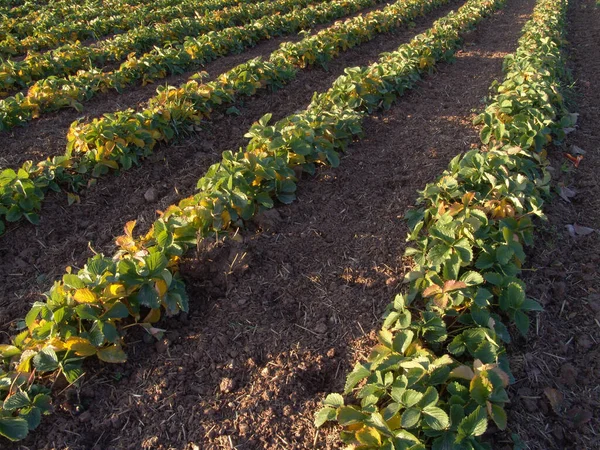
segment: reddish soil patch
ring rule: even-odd
[[[243,233],[243,243],[220,243],[188,257],[182,267],[192,301],[190,314],[164,321],[161,325],[169,330],[164,341],[150,345],[135,331],[128,338],[129,363],[119,366],[91,365],[84,386],[60,397],[61,407],[23,444],[31,448],[203,448],[277,449],[339,448],[336,429],[315,430],[311,419],[325,393],[340,390],[353,361],[363,357],[373,343],[383,307],[397,290],[405,270],[402,259],[407,229],[401,216],[414,202],[417,190],[440,174],[452,157],[479,141],[471,120],[493,80],[501,78],[502,57],[515,49],[521,27],[533,8],[534,0],[509,0],[504,10],[480,25],[477,31],[470,33],[454,64],[442,66],[388,112],[375,114],[365,121],[365,139],[351,146],[339,169],[324,169],[300,183],[299,201],[263,215]],[[20,279],[11,282],[7,265],[1,267],[4,279],[14,288],[35,275],[28,257],[52,280],[64,264],[82,260],[87,239],[94,238],[106,250],[117,227],[143,209],[140,217],[146,225],[151,218],[150,210],[177,199],[153,180],[164,180],[173,190],[173,178],[187,164],[181,183],[189,190],[212,151],[213,159],[224,147],[222,142],[243,142],[241,135],[256,112],[275,111],[277,118],[305,105],[314,89],[324,89],[344,66],[370,63],[378,52],[395,47],[410,37],[411,33],[401,32],[370,43],[332,65],[330,73],[316,70],[305,74],[285,90],[247,102],[239,118],[224,117],[209,128],[210,141],[190,141],[169,150],[168,163],[149,165],[112,179],[88,194],[82,204],[62,215],[47,216],[59,207],[51,204],[44,211],[45,219],[36,236],[47,248],[36,247],[29,226],[10,232],[11,248],[1,243],[2,258],[23,260]],[[157,205],[146,206],[140,198],[150,185],[158,186],[161,198]],[[5,294],[10,303],[3,308],[11,318],[25,310]],[[189,152],[177,172],[170,172],[172,157]],[[22,292],[22,301],[32,301],[39,290],[32,285]],[[27,242],[35,247],[31,255],[21,255],[15,244]],[[130,211],[119,209],[133,198]],[[423,20],[412,33],[428,24]],[[85,412],[75,415],[74,405]],[[231,138],[223,133],[230,126]]]
[[[573,0],[570,7],[568,35],[571,69],[576,83],[573,111],[580,113],[577,131],[569,135],[565,145],[550,150],[554,195],[545,208],[549,221],[537,223],[536,247],[532,249],[524,279],[528,287],[528,295],[544,304],[545,311],[532,320],[533,330],[527,340],[508,346],[516,382],[510,389],[511,399],[508,422],[512,432],[518,433],[529,449],[538,450],[579,449],[600,449],[600,270],[600,237],[598,231],[588,235],[571,236],[566,227],[573,224],[600,229],[600,223],[600,82],[600,8],[591,0]],[[587,152],[577,169],[563,156],[563,152],[571,152],[573,144]],[[577,195],[568,203],[558,195],[563,186],[574,189]]]

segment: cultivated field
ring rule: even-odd
[[[594,0],[86,0],[0,0],[0,447],[11,449],[337,449],[600,449],[600,5]]]

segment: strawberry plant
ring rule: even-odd
[[[260,3],[255,8],[241,7],[222,17],[207,17],[201,20],[194,19],[193,25],[176,27],[171,23],[165,32],[171,40],[175,39],[174,33],[186,42],[182,44],[171,45],[161,49],[157,48],[139,57],[131,54],[132,48],[127,45],[116,44],[109,49],[109,42],[104,40],[102,54],[118,60],[130,54],[117,70],[106,72],[96,69],[81,71],[67,78],[45,78],[31,86],[26,96],[19,94],[0,101],[0,132],[39,117],[40,113],[70,106],[81,110],[81,102],[89,99],[99,92],[115,89],[119,91],[129,85],[139,81],[146,83],[202,65],[219,57],[243,50],[273,36],[291,33],[356,11],[357,6],[362,4],[373,5],[383,0],[369,0],[337,1],[320,5],[317,0],[279,0],[275,2]],[[64,66],[69,66],[69,72],[75,71],[81,61],[87,62],[90,56],[86,51],[76,51],[70,55],[59,54],[60,48],[54,52]],[[19,78],[13,74],[24,71],[19,63],[6,62],[12,67],[5,72],[0,71],[0,83],[3,78],[6,83],[17,83]],[[242,20],[259,17],[263,18],[242,26],[225,28],[234,15]],[[155,29],[145,29],[142,42],[151,47],[155,34]],[[53,72],[60,69],[52,57],[48,61],[47,67]],[[298,6],[306,6],[314,3],[318,5],[295,10]],[[289,12],[284,15],[268,15],[274,12]],[[46,69],[36,65],[36,71],[42,73]],[[220,32],[210,30],[223,28]],[[191,37],[195,34],[202,34],[198,37]],[[119,36],[114,39],[124,38]]]
[[[82,375],[81,364],[84,357],[95,356],[106,362],[122,362],[127,358],[122,346],[127,327],[119,327],[119,322],[127,318],[153,335],[159,336],[162,331],[152,326],[164,313],[173,314],[188,308],[187,299],[177,268],[180,256],[200,239],[224,235],[235,230],[256,213],[274,206],[274,200],[289,203],[295,199],[296,183],[294,167],[301,166],[311,172],[316,164],[339,164],[338,152],[345,148],[353,138],[361,133],[361,122],[366,109],[360,101],[344,106],[333,100],[341,94],[337,84],[326,93],[315,98],[308,109],[270,125],[268,114],[249,130],[250,144],[237,152],[224,152],[221,163],[213,165],[198,183],[198,194],[166,209],[147,233],[139,237],[134,236],[135,222],[125,225],[125,234],[117,239],[118,252],[111,258],[96,254],[77,274],[69,270],[45,295],[47,301],[36,303],[21,325],[23,330],[13,339],[11,351],[2,354],[2,368],[9,377],[21,376],[28,381],[18,386],[8,399],[20,392],[31,392],[42,377],[64,376],[74,382]],[[407,400],[423,420],[443,423],[445,419],[438,413],[435,392],[430,391],[425,399]],[[426,353],[411,347],[408,334],[406,348],[397,341],[396,348],[401,350],[429,371],[446,365],[443,360],[429,362]],[[416,79],[415,73],[426,72],[431,68],[407,63],[405,72],[391,75],[405,88]],[[437,39],[445,41],[440,57],[449,57],[448,50],[457,47],[460,41],[454,33],[437,34]],[[415,52],[411,57],[418,62],[434,41],[412,41]],[[470,19],[463,13],[461,27],[467,29],[482,16],[476,14]],[[492,11],[500,3],[486,2],[483,11]],[[426,330],[440,329],[443,324],[432,321]],[[477,12],[480,0],[472,0],[467,4]],[[375,73],[381,73],[381,65],[377,63],[370,68]],[[10,416],[15,417],[21,412],[18,408]]]
[[[505,388],[512,379],[504,347],[511,339],[505,323],[512,322],[523,336],[529,328],[528,312],[541,310],[540,304],[526,297],[525,286],[517,277],[525,261],[524,245],[532,244],[533,216],[542,216],[541,206],[548,189],[549,177],[545,169],[543,144],[553,138],[563,139],[564,128],[573,124],[559,92],[565,64],[561,51],[565,22],[566,2],[561,0],[539,0],[531,19],[526,25],[516,53],[505,60],[505,81],[496,87],[496,93],[477,122],[483,124],[481,138],[485,148],[457,156],[438,180],[426,186],[419,196],[418,208],[407,212],[412,247],[406,252],[414,261],[414,269],[407,274],[408,292],[398,295],[386,311],[378,343],[365,363],[358,363],[348,377],[345,393],[352,399],[349,406],[340,394],[329,394],[315,419],[317,427],[328,421],[336,421],[345,428],[340,439],[356,448],[416,449],[429,447],[436,448],[484,449],[490,447],[479,439],[491,419],[500,430],[507,428],[507,418],[503,406],[509,400]],[[425,411],[432,404],[440,410],[432,414]],[[431,366],[439,358],[441,364]]]
[[[0,55],[18,55],[32,50],[36,51],[55,47],[60,44],[81,39],[98,38],[112,33],[117,34],[125,32],[143,25],[147,25],[185,17],[193,13],[203,15],[212,11],[217,11],[228,6],[233,6],[243,3],[253,3],[253,0],[211,0],[202,3],[201,7],[191,1],[161,0],[150,5],[136,4],[129,2],[119,2],[109,5],[100,5],[95,1],[75,5],[68,3],[60,5],[53,1],[51,9],[37,10],[23,17],[0,19],[0,25],[4,31],[0,36]]]
[[[74,124],[68,135],[67,154],[44,161],[35,166],[28,162],[23,168],[40,189],[36,191],[35,205],[38,210],[47,189],[56,189],[59,184],[76,190],[90,182],[90,177],[98,177],[115,168],[128,169],[141,158],[150,155],[157,142],[171,140],[175,133],[210,116],[214,108],[222,108],[242,95],[253,95],[257,90],[268,86],[275,87],[289,82],[295,75],[298,67],[305,67],[307,55],[318,55],[323,64],[337,55],[342,48],[349,48],[403,23],[441,4],[442,0],[429,0],[425,3],[421,0],[402,0],[379,11],[373,11],[365,17],[356,17],[307,37],[296,43],[284,45],[281,49],[274,52],[268,62],[255,59],[234,68],[214,81],[206,84],[194,80],[177,89],[173,87],[161,88],[146,110],[139,113],[129,110],[108,115],[83,126]],[[0,215],[9,209],[18,207],[18,202],[8,202],[15,186],[7,185],[3,188],[5,209],[0,211]],[[368,0],[353,3],[353,8],[365,7]],[[347,9],[337,9],[339,15],[346,14]],[[318,49],[319,41],[327,44]],[[365,28],[365,18],[371,24]]]
[[[158,24],[153,27],[140,27],[100,42],[94,46],[85,47],[78,43],[65,45],[47,53],[31,53],[22,61],[7,61],[0,64],[0,74],[5,74],[0,79],[0,91],[8,92],[16,89],[29,87],[32,82],[54,76],[68,76],[88,66],[120,61],[125,58],[134,59],[158,45],[165,46],[163,51],[170,51],[175,43],[181,43],[193,36],[203,35],[213,31],[228,29],[230,33],[238,26],[245,25],[252,20],[278,13],[288,13],[296,8],[319,3],[319,0],[279,0],[270,2],[249,3],[224,9],[203,17],[176,19],[165,24]],[[109,87],[120,88],[119,84],[113,81],[113,85],[107,83]],[[180,47],[180,53],[185,54]],[[110,79],[110,74],[105,74]]]

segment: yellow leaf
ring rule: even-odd
[[[361,443],[369,446],[373,446],[377,447],[381,446],[381,436],[379,432],[375,429],[370,427],[366,427],[366,428],[357,432],[356,435],[357,440]]]
[[[30,372],[31,368],[31,363],[30,365],[31,359],[38,353],[32,350],[25,350],[21,355],[21,357],[17,366],[17,372],[23,373]]]
[[[126,290],[123,284],[119,283],[113,283],[106,287],[102,295],[108,299],[123,298],[126,294]]]
[[[86,288],[80,288],[82,289],[77,289],[74,295],[73,296],[74,300],[78,302],[79,303],[94,303],[98,302],[96,294],[91,291],[90,289]]]
[[[75,352],[76,355],[81,356],[91,356],[97,353],[97,348],[87,339],[79,337],[70,337],[64,342],[64,347]]]
[[[144,148],[145,146],[145,142],[141,139],[137,138],[133,138],[132,141],[132,143],[136,146],[140,148]]]
[[[99,163],[116,170],[117,168],[118,170],[119,166],[117,162],[112,160],[102,159]]]
[[[143,322],[146,323],[155,323],[159,321],[161,317],[161,312],[160,308],[154,308],[156,309],[152,309],[144,319]]]
[[[167,283],[163,280],[161,279],[155,282],[155,288],[160,298],[161,298],[165,295],[168,290],[168,287]]]
[[[127,358],[125,353],[120,346],[116,345],[111,346],[102,348],[103,349],[98,350],[97,355],[100,360],[111,363],[122,363],[126,362]]]
[[[131,237],[132,237],[133,230],[136,224],[136,221],[134,220],[126,223],[124,227],[125,235]]]
[[[222,212],[221,217],[223,225],[222,227],[223,229],[227,229],[231,221],[231,217],[229,211],[226,210]]]

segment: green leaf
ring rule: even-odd
[[[503,265],[506,265],[511,259],[514,254],[514,251],[507,245],[501,245],[496,248],[496,258],[499,263]]]
[[[405,410],[402,415],[401,419],[401,423],[403,428],[411,428],[415,427],[418,423],[420,419],[421,415],[421,411],[417,407],[413,407]]]
[[[484,274],[484,276],[485,280],[489,283],[493,285],[498,286],[502,285],[504,278],[501,274],[494,272],[488,272]]]
[[[499,305],[501,309],[505,311],[512,307],[518,307],[524,302],[525,298],[525,292],[523,288],[520,284],[515,282],[511,282],[502,292],[499,299]]]
[[[529,328],[530,322],[529,318],[523,311],[517,310],[514,315],[514,321],[517,328],[521,335],[526,336]]]
[[[348,375],[344,389],[344,393],[348,393],[362,380],[370,375],[371,371],[365,366],[357,362],[352,372]]]
[[[332,393],[327,396],[323,402],[324,405],[335,407],[339,407],[344,406],[344,400],[342,396],[342,395],[336,393]]]
[[[29,430],[28,422],[24,419],[19,417],[0,417],[0,435],[5,437],[12,441],[16,441],[24,439],[27,435]]]
[[[474,300],[477,305],[483,308],[489,306],[489,302],[488,301],[493,298],[493,294],[488,290],[484,288],[477,288],[477,293]]]
[[[362,412],[352,407],[347,406],[343,406],[338,409],[337,414],[337,420],[341,426],[345,426],[357,423],[362,423],[366,420],[368,416]]]
[[[476,349],[472,353],[473,357],[480,360],[484,363],[491,363],[495,362],[496,356],[496,347],[486,340],[478,345]]]
[[[22,391],[18,391],[9,397],[6,398],[3,403],[3,409],[7,411],[12,411],[29,406],[31,402],[26,392]]]
[[[160,252],[157,252],[152,254],[145,258],[146,266],[150,273],[149,276],[153,277],[160,274],[164,268],[166,268],[168,264],[168,260],[164,254]]]
[[[411,407],[416,404],[423,398],[423,394],[417,391],[411,389],[407,389],[403,394],[402,397],[402,403],[407,407]]]
[[[425,408],[429,406],[433,406],[437,403],[439,398],[437,390],[432,386],[428,387],[420,401],[418,403],[419,408]]]
[[[467,272],[461,276],[460,280],[469,286],[473,286],[477,285],[482,284],[484,283],[484,279],[482,275],[477,272],[473,271],[468,271],[470,272]]]
[[[0,344],[0,358],[10,358],[14,356],[19,355],[23,352],[17,347],[12,345],[4,344]]]
[[[33,405],[37,407],[44,412],[52,410],[51,409],[51,398],[49,395],[45,394],[37,394],[34,399],[32,403]]]
[[[482,435],[487,430],[487,417],[485,409],[483,407],[479,406],[470,414],[462,420],[458,427],[458,442],[459,442],[469,437]]]
[[[447,244],[441,243],[431,248],[427,255],[428,260],[432,266],[439,266],[444,263],[447,258],[451,255],[451,248]]]
[[[484,406],[486,402],[493,389],[491,382],[485,378],[477,374],[471,381],[470,386],[470,395],[477,403]]]
[[[505,430],[507,425],[507,415],[505,411],[501,406],[496,404],[492,404],[491,411],[491,416],[493,420],[496,424],[500,430]]]
[[[141,287],[136,296],[137,299],[141,306],[142,305],[148,307],[152,309],[156,309],[160,307],[161,300],[156,290],[150,284],[146,283],[141,286]]]
[[[414,332],[410,330],[403,330],[405,331],[398,332],[394,338],[392,347],[394,351],[399,352],[397,353],[403,354],[411,343],[414,336]]]
[[[50,372],[56,370],[58,367],[58,358],[54,350],[50,348],[43,348],[33,359],[33,363],[36,369],[41,372]]]
[[[324,423],[328,421],[332,421],[336,419],[336,409],[331,407],[324,407],[319,410],[315,415],[314,424],[316,428],[321,427]]]
[[[455,440],[455,434],[451,432],[444,432],[441,436],[437,438],[433,441],[431,449],[434,450],[456,450],[457,448],[454,442]]]
[[[532,299],[526,298],[523,302],[520,307],[521,310],[526,311],[543,311],[544,309],[538,302]]]
[[[118,343],[121,337],[118,332],[114,324],[110,322],[103,322],[99,321],[98,324],[99,328],[107,342],[112,343]]]
[[[23,418],[27,421],[29,430],[33,430],[38,427],[41,421],[41,412],[39,408],[33,407],[31,408],[27,408],[26,410],[22,410],[19,416]]]
[[[449,418],[447,414],[441,408],[433,406],[428,406],[422,410],[424,422],[430,427],[435,430],[442,430],[448,428],[449,424]]]
[[[120,301],[116,301],[110,308],[110,309],[103,314],[102,313],[101,320],[114,319],[121,319],[129,317],[129,311],[127,307],[124,303]]]

